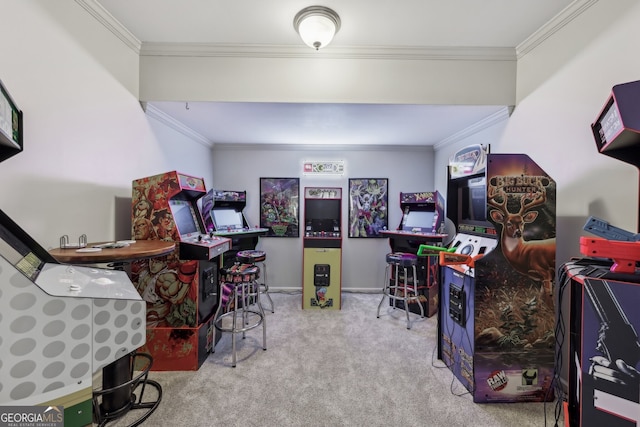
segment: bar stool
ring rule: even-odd
[[[222,332],[232,333],[232,367],[236,367],[236,334],[242,333],[242,337],[246,338],[246,332],[262,325],[263,339],[262,349],[266,351],[266,322],[264,311],[260,299],[260,286],[257,280],[260,270],[256,264],[243,264],[237,263],[230,267],[221,271],[221,297],[214,316],[213,324],[216,329]],[[212,353],[216,352],[213,346]]]
[[[255,264],[260,263],[261,267],[262,276],[262,280],[260,284],[261,292],[268,298],[270,305],[272,314],[274,311],[274,304],[269,294],[269,290],[267,282],[266,257],[266,252],[259,250],[243,250],[236,253],[236,259],[241,263],[251,264]]]
[[[417,302],[420,309],[421,317],[424,318],[424,310],[420,301],[420,297],[418,293],[416,269],[417,261],[417,256],[414,254],[398,252],[386,254],[385,281],[383,287],[383,296],[378,306],[377,315],[378,319],[380,316],[380,308],[387,297],[395,310],[397,307],[398,300],[402,302],[406,314],[407,322],[407,329],[411,328],[409,313],[409,302]],[[401,269],[403,274],[399,275]],[[390,280],[392,275],[394,280]]]

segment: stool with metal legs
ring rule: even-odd
[[[386,254],[385,281],[383,287],[383,296],[378,306],[377,313],[377,318],[380,318],[380,310],[387,297],[395,310],[401,303],[405,311],[407,320],[407,329],[411,329],[411,324],[409,314],[409,304],[413,302],[418,304],[422,319],[424,316],[424,312],[417,289],[418,281],[416,274],[417,256],[413,254],[398,252]]]
[[[260,286],[257,280],[260,270],[255,264],[241,264],[237,263],[227,269],[221,270],[221,297],[213,321],[215,329],[232,334],[232,366],[236,367],[236,334],[241,333],[244,339],[247,331],[262,325],[263,339],[262,349],[266,351],[266,321],[264,311],[260,299]],[[216,351],[214,346],[212,352]]]
[[[245,250],[237,252],[236,257],[239,263],[254,264],[260,264],[261,268],[261,275],[262,281],[260,282],[261,292],[266,296],[269,301],[272,313],[274,313],[274,304],[269,294],[269,289],[267,281],[266,258],[266,252],[259,250]]]

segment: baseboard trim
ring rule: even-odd
[[[352,287],[346,288],[342,287],[342,293],[358,293],[377,294],[381,294],[381,290],[376,288],[362,288]],[[269,285],[269,292],[278,293],[290,293],[294,294],[298,293],[302,293],[302,287],[278,287]]]

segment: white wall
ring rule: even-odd
[[[640,3],[631,0],[607,1],[601,0],[538,47],[523,57],[519,63],[518,92],[522,97],[509,121],[501,140],[492,146],[494,152],[525,152],[539,163],[557,182],[558,262],[566,262],[573,256],[579,256],[579,236],[589,234],[581,230],[589,215],[595,215],[627,230],[637,231],[638,207],[638,171],[635,167],[598,153],[590,127],[606,101],[614,85],[640,79],[640,59],[637,42],[640,38]],[[538,73],[548,77],[544,80],[535,81]],[[548,68],[555,64],[555,70],[552,74]]]
[[[595,215],[627,230],[638,231],[638,172],[635,167],[598,153],[590,127],[606,101],[614,85],[640,79],[640,57],[637,53],[637,41],[640,37],[640,29],[637,24],[640,17],[640,5],[634,0],[607,1],[601,0],[518,60],[518,103],[510,119],[450,145],[439,147],[435,151],[436,189],[446,188],[446,163],[450,155],[460,148],[474,143],[491,144],[492,153],[526,153],[557,181],[557,266],[579,255],[579,240],[581,235],[589,235],[581,229],[589,215]]]
[[[343,242],[343,289],[360,290],[381,290],[384,271],[384,255],[390,251],[388,238],[348,238],[348,178],[388,178],[389,228],[396,229],[402,217],[399,201],[399,192],[433,191],[433,151],[429,148],[414,148],[402,147],[367,149],[359,149],[340,147],[294,147],[284,146],[236,148],[216,145],[213,152],[213,179],[210,189],[247,191],[247,203],[245,214],[252,225],[259,225],[259,177],[300,177],[301,206],[303,202],[304,187],[324,186],[341,187],[343,191],[342,216]],[[275,288],[285,288],[302,289],[302,230],[299,238],[262,237],[258,247],[268,252],[269,282]],[[306,160],[344,160],[346,173],[339,177],[310,177],[302,175],[302,163]],[[304,210],[300,208],[300,221],[304,220]]]
[[[92,241],[131,237],[127,229],[130,216],[131,180],[175,169],[211,180],[210,150],[146,116],[137,100],[138,56],[73,1],[3,0],[0,33],[0,78],[24,115],[24,151],[2,163],[0,167],[0,207],[45,248],[58,247],[60,235],[67,234],[73,240],[83,233]]]

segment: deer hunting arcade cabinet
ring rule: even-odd
[[[555,315],[553,299],[555,264],[555,182],[525,154],[487,154],[480,145],[464,148],[454,155],[448,169],[447,214],[457,227],[458,232],[452,244],[455,253],[441,252],[440,257],[442,268],[441,309],[439,313],[439,356],[478,403],[499,402],[537,402],[554,398],[549,392],[553,378],[555,341],[554,337]]]
[[[590,216],[583,230],[599,237],[580,237],[580,251],[584,258],[572,260],[561,267],[561,291],[568,288],[570,301],[568,359],[569,380],[565,416],[566,426],[605,426],[618,427],[637,426],[640,421],[640,342],[637,331],[640,327],[640,271],[637,267],[640,260],[640,233],[626,231],[610,225],[604,220]],[[614,86],[604,106],[591,126],[598,151],[603,154],[640,168],[640,80]]]
[[[389,238],[389,243],[392,252],[399,252],[417,254],[421,245],[427,245],[440,246],[446,235],[442,233],[444,218],[444,199],[438,191],[431,192],[400,193],[400,205],[403,215],[396,231],[384,230],[379,233]],[[420,315],[421,311],[417,304],[422,304],[423,311],[428,318],[438,312],[439,267],[438,258],[434,256],[418,256],[416,269],[418,294],[420,295],[420,300],[409,304],[409,311]],[[390,299],[390,304],[396,308],[404,309],[404,301]],[[392,271],[391,280],[396,276]]]
[[[326,309],[341,310],[342,229],[341,225],[342,189],[334,187],[305,187],[304,216],[305,232],[303,240],[303,309]]]
[[[218,271],[220,267],[220,256],[231,247],[231,239],[205,232],[204,223],[196,202],[206,194],[204,180],[174,171],[139,179],[133,181],[132,212],[133,239],[160,239],[176,242],[178,249],[170,255],[137,261],[132,264],[132,277],[136,288],[147,304],[147,338],[146,351],[154,356],[154,370],[197,370],[205,360],[216,340],[212,320],[218,301]]]
[[[264,236],[269,230],[265,228],[251,227],[248,222],[243,212],[246,205],[246,191],[224,191],[212,189],[208,191],[202,199],[202,215],[207,233],[212,233],[217,236],[222,236],[231,239],[231,248],[223,255],[225,267],[234,262],[237,251],[255,250],[260,236]]]

